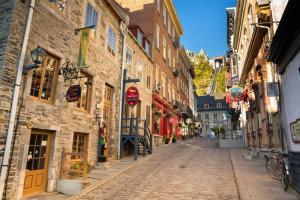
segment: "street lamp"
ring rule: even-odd
[[[23,74],[27,74],[28,71],[32,69],[34,69],[38,67],[40,67],[40,66],[43,62],[47,56],[47,53],[42,47],[38,46],[38,47],[34,49],[30,52],[31,56],[31,57],[33,64],[29,64],[24,66],[23,70]]]

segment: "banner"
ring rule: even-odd
[[[81,30],[80,43],[80,47],[78,61],[78,68],[83,68],[87,67],[88,54],[89,38],[91,28],[85,28]]]

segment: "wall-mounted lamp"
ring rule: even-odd
[[[44,61],[47,56],[47,52],[41,47],[39,46],[35,49],[34,49],[30,52],[31,56],[31,57],[33,64],[29,64],[24,66],[23,70],[23,74],[27,74],[27,73],[29,70],[37,68],[41,66],[41,65]]]

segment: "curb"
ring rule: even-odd
[[[97,182],[94,184],[81,191],[81,192],[67,199],[72,200],[76,200],[80,198],[88,193],[101,186],[118,176],[119,176],[137,165],[149,160],[158,156],[162,154],[170,151],[176,148],[179,145],[175,145],[177,146],[171,147],[171,148],[164,151],[156,154],[144,159],[137,162],[136,162],[123,170],[119,172],[118,172],[110,177],[106,180]]]
[[[239,200],[243,200],[241,197],[240,189],[240,185],[238,180],[237,177],[235,168],[233,162],[231,154],[230,149],[228,149],[229,156],[231,163],[233,174],[235,182],[237,188],[237,192],[238,198]]]

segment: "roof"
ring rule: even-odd
[[[203,111],[216,111],[221,110],[219,111],[224,111],[228,110],[228,104],[226,102],[225,98],[219,99],[218,99],[213,96],[208,95],[204,96],[200,96],[196,97],[197,105],[197,110],[198,112]],[[208,109],[204,109],[204,105],[206,104],[209,104],[209,108]],[[222,106],[221,108],[217,108],[217,104],[220,103],[222,104]]]

